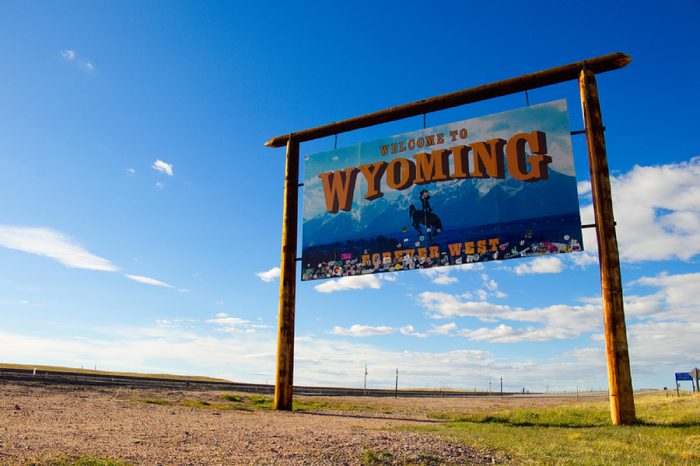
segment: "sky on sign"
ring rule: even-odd
[[[243,2],[0,2],[0,362],[207,375],[260,383],[274,381],[284,150],[262,146],[271,137],[397,105],[617,51],[634,57],[628,68],[598,75],[620,249],[634,387],[673,386],[674,374],[697,366],[697,337],[700,333],[700,148],[697,137],[700,61],[692,59],[700,42],[700,5],[692,0],[670,2],[594,2],[575,10],[560,2],[504,2],[495,8],[488,2],[344,2],[269,3]],[[556,390],[607,387],[598,265],[593,230],[584,231],[586,253],[303,283],[297,287],[295,383],[362,386],[366,363],[370,387],[391,387],[398,367],[401,386],[486,389],[502,376],[505,390]],[[426,115],[428,128],[526,106],[526,95],[518,94]],[[529,91],[530,104],[567,98],[572,131],[583,128],[576,81]],[[422,129],[423,116],[338,135],[338,147]],[[585,140],[572,136],[583,223],[593,223]],[[302,156],[334,148],[330,137],[301,145]]]

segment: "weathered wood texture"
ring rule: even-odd
[[[364,115],[293,133],[297,142],[307,141],[400,119],[511,94],[566,81],[577,79],[580,71],[585,66],[596,74],[625,67],[632,59],[627,55],[619,52],[590,59],[472,88],[417,101],[412,103],[397,106]],[[265,145],[271,147],[281,147],[287,144],[289,134],[272,138]]]
[[[278,410],[292,410],[292,398],[294,353],[295,315],[296,265],[299,160],[299,143],[293,137],[288,139],[287,146],[284,191],[282,241],[280,276],[280,299],[278,321],[277,364],[274,403],[274,407]]]
[[[636,423],[636,419],[628,349],[618,248],[614,220],[610,182],[602,120],[595,76],[591,68],[584,68],[580,73],[579,82],[589,156],[590,173],[600,266],[607,360],[612,421],[615,425]]]

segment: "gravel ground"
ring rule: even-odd
[[[0,382],[0,464],[48,463],[59,458],[109,458],[137,464],[361,464],[371,449],[391,464],[482,464],[497,461],[493,456],[464,445],[451,443],[427,434],[399,430],[395,427],[424,425],[436,421],[426,418],[426,404],[433,404],[438,411],[441,405],[467,410],[474,409],[484,400],[375,400],[343,398],[343,402],[377,403],[377,412],[331,411],[297,412],[218,410],[214,407],[190,407],[178,404],[178,400],[221,400],[221,392],[179,391],[152,389],[103,388],[7,383]],[[166,399],[176,404],[145,403],[145,399]],[[490,403],[502,404],[508,401],[490,399]]]

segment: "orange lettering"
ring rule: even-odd
[[[430,254],[430,258],[438,258],[440,257],[440,253],[439,248],[438,246],[430,246],[429,248]]]
[[[456,243],[452,244],[448,244],[449,249],[451,257],[452,256],[460,256],[461,254],[462,243]]]
[[[416,172],[415,184],[424,184],[439,181],[445,181],[450,179],[449,170],[449,151],[444,149],[435,150],[429,155],[425,152],[414,154],[416,161]]]
[[[373,200],[383,196],[383,194],[380,190],[380,182],[388,164],[382,161],[371,164],[366,164],[359,167],[367,181],[368,189],[365,198],[369,200]]]
[[[456,179],[462,179],[469,178],[468,167],[469,169],[469,163],[468,158],[471,148],[461,145],[453,147],[450,149],[453,154],[454,166],[454,172],[451,176]]]
[[[416,167],[410,160],[403,158],[395,158],[388,164],[387,171],[386,182],[388,187],[397,190],[403,190],[408,188],[413,185],[415,177]]]
[[[357,175],[359,171],[357,168],[346,168],[346,169],[325,173],[319,175],[322,181],[327,211],[335,214],[340,209],[348,212],[351,208],[354,188]]]
[[[489,177],[496,178],[504,178],[504,158],[503,149],[506,144],[504,139],[497,138],[482,142],[476,142],[469,145],[473,150],[474,158],[474,170],[472,176],[478,178],[485,178]]]
[[[529,134],[523,133],[519,133],[510,138],[507,145],[506,150],[508,169],[513,178],[523,181],[530,182],[548,179],[548,169],[547,165],[552,162],[552,158],[547,155],[546,133],[538,131],[534,131]],[[525,146],[526,142],[529,146],[532,154],[538,154],[527,158],[525,151]],[[529,173],[527,170],[528,161],[532,169]]]

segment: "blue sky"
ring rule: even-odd
[[[672,386],[673,373],[700,365],[694,356],[700,327],[700,273],[696,264],[700,248],[700,149],[695,136],[700,95],[697,84],[700,7],[697,2],[592,2],[583,10],[558,2],[493,2],[286,3],[104,2],[4,2],[0,7],[0,361],[94,367],[105,369],[202,374],[253,382],[273,381],[279,283],[274,268],[279,263],[284,152],[262,146],[271,137],[396,105],[616,51],[633,56],[628,68],[598,76],[618,227],[634,386]],[[366,362],[370,386],[390,386],[397,366],[403,386],[485,388],[502,375],[506,389],[607,387],[597,262],[592,231],[586,230],[586,253],[488,264],[463,270],[400,273],[349,280],[302,283],[298,288],[295,383],[360,386]],[[515,95],[427,115],[429,127],[525,106],[525,95]],[[569,82],[529,92],[531,104],[567,98],[572,129],[582,129],[577,83]],[[338,136],[339,147],[422,128],[420,116]],[[583,222],[592,222],[585,141],[574,135],[573,146]],[[302,144],[302,155],[333,148],[333,137]]]

